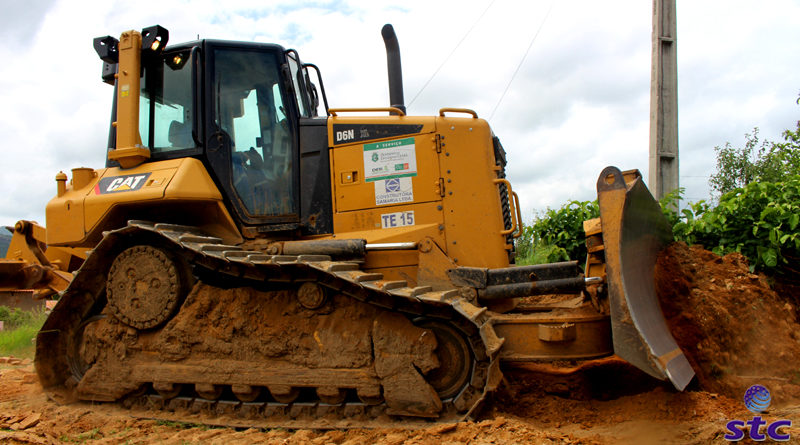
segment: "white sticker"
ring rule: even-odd
[[[382,205],[404,203],[414,201],[413,192],[412,178],[408,177],[401,177],[374,181],[376,205]]]
[[[414,211],[404,211],[402,212],[390,213],[381,215],[381,226],[383,229],[390,228],[408,226],[412,226],[415,224],[414,219]]]
[[[415,148],[415,139],[414,141],[414,137],[369,144],[364,144],[363,150],[365,181],[370,182],[386,179],[406,177],[412,177],[417,175],[417,170]]]

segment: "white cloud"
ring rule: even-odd
[[[562,204],[571,199],[593,199],[596,177],[606,165],[641,169],[647,177],[649,106],[651,4],[640,0],[617,1],[519,2],[509,0],[384,2],[380,1],[230,1],[190,0],[161,2],[154,9],[139,3],[112,1],[66,2],[27,2],[24,7],[4,9],[4,40],[15,43],[0,47],[0,134],[4,135],[0,204],[0,224],[10,224],[23,217],[43,221],[44,206],[55,191],[54,174],[77,166],[103,166],[112,88],[100,82],[100,63],[91,46],[92,37],[159,24],[169,29],[171,42],[208,38],[272,42],[297,49],[304,60],[320,66],[332,107],[388,105],[384,46],[379,34],[382,24],[394,23],[402,50],[406,102],[410,101],[452,51],[452,56],[409,109],[411,114],[435,114],[441,106],[469,107],[489,118],[536,31],[542,28],[518,74],[490,121],[508,153],[510,178],[521,197],[525,213]],[[759,125],[763,137],[777,140],[782,129],[792,127],[800,114],[797,104],[800,43],[800,5],[789,0],[765,2],[706,1],[678,3],[678,34],[681,179],[689,198],[707,198],[707,177],[714,169],[713,146],[742,141],[744,133]]]

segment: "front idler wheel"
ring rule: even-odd
[[[427,373],[424,378],[437,392],[441,400],[445,400],[455,397],[469,384],[472,373],[473,354],[467,339],[458,329],[444,322],[435,320],[426,320],[415,323],[419,327],[431,330],[435,334],[437,341],[435,352],[439,362],[439,367]]]
[[[153,328],[168,320],[182,303],[191,275],[185,265],[179,258],[163,249],[147,245],[138,245],[124,250],[114,260],[109,271],[106,288],[109,308],[114,316],[125,324],[140,330]]]

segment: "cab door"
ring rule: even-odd
[[[286,81],[283,76],[285,61],[283,49],[275,45],[224,44],[220,42],[209,44],[205,53],[210,60],[206,70],[208,82],[206,107],[207,157],[230,205],[245,225],[273,225],[272,230],[289,229],[299,221],[298,176],[296,170],[297,149],[296,106],[287,92]]]

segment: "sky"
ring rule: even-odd
[[[389,104],[385,50],[379,31],[385,23],[393,23],[401,48],[406,103],[409,115],[435,115],[441,107],[471,108],[487,120],[507,151],[507,174],[520,197],[524,220],[572,200],[594,200],[597,175],[608,164],[624,169],[638,168],[648,178],[652,4],[651,0],[526,0],[415,0],[259,1],[165,0],[159,2],[81,1],[47,0],[3,1],[0,32],[0,128],[3,149],[0,158],[0,225],[12,225],[19,218],[45,222],[44,206],[56,193],[55,175],[60,170],[103,166],[113,89],[100,81],[101,63],[92,47],[92,38],[158,24],[168,29],[172,43],[209,38],[275,43],[298,50],[302,60],[320,67],[331,107],[375,107]],[[677,25],[680,182],[688,202],[709,198],[708,177],[715,170],[715,146],[744,143],[745,134],[758,127],[762,138],[777,140],[800,119],[800,57],[800,1],[677,0]]]

